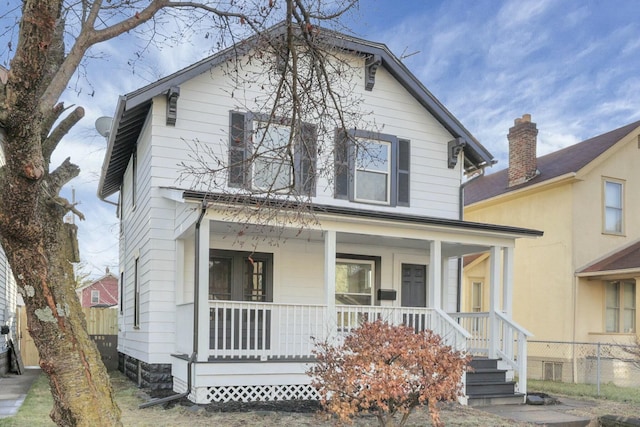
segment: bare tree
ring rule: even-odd
[[[72,263],[78,261],[75,225],[64,223],[63,218],[70,211],[82,219],[82,215],[72,203],[59,196],[61,188],[79,174],[79,168],[68,159],[58,166],[50,164],[52,154],[62,139],[84,115],[83,107],[67,108],[60,102],[73,76],[82,70],[83,61],[92,56],[92,46],[135,31],[149,43],[164,43],[181,36],[180,31],[197,27],[209,29],[206,34],[218,39],[219,46],[224,46],[249,33],[261,34],[269,24],[283,20],[292,34],[294,30],[310,40],[314,27],[325,22],[335,22],[357,0],[313,1],[294,0],[221,1],[121,0],[100,1],[24,0],[21,9],[15,11],[15,44],[5,47],[10,62],[6,80],[0,80],[0,136],[6,161],[0,170],[0,241],[6,253],[27,308],[28,327],[40,354],[40,365],[49,378],[55,405],[50,417],[59,425],[98,426],[120,425],[120,411],[114,401],[109,379],[94,345],[89,337],[76,295]],[[295,64],[299,55],[313,55],[311,44],[289,43],[284,63]],[[296,87],[295,69],[285,67],[281,85],[291,85],[290,93],[296,95],[304,92]],[[162,30],[170,21],[177,26],[178,35],[165,35]],[[316,81],[323,81],[322,70],[314,67],[318,60],[307,60],[316,76]],[[281,116],[282,103],[275,102],[272,117]],[[323,108],[320,103],[307,108]],[[292,123],[299,122],[298,117],[292,117]],[[268,95],[278,98],[278,92]]]

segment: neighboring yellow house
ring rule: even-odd
[[[529,115],[523,115],[509,131],[509,167],[496,173],[481,176],[468,182],[465,188],[465,220],[531,228],[544,231],[544,236],[535,240],[521,239],[516,242],[514,270],[513,319],[531,332],[533,340],[625,344],[635,341],[639,322],[637,284],[640,279],[640,121],[625,126],[547,155],[536,158],[536,138],[538,130]],[[488,311],[488,293],[489,269],[488,254],[480,254],[464,259],[462,311]],[[530,362],[537,357],[535,349],[529,351],[530,375],[543,368]]]

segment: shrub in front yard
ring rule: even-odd
[[[403,415],[398,425],[403,426],[416,406],[428,404],[433,426],[441,426],[436,402],[455,400],[462,392],[461,378],[469,359],[443,343],[441,337],[429,330],[416,333],[412,327],[391,325],[380,320],[374,322],[366,322],[349,334],[342,345],[333,345],[327,342],[317,343],[314,352],[318,362],[307,371],[312,378],[312,383],[319,391],[323,407],[343,422],[360,413],[372,413],[376,415],[380,426],[393,426],[396,413]]]

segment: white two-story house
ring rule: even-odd
[[[261,37],[250,39],[118,99],[99,187],[101,199],[117,199],[120,222],[120,310],[118,346],[122,370],[145,386],[162,387],[166,384],[196,402],[317,398],[304,372],[313,361],[314,340],[338,339],[362,321],[378,318],[436,331],[454,348],[501,359],[516,376],[526,349],[525,332],[510,320],[514,239],[541,235],[535,230],[461,221],[461,186],[465,172],[491,165],[492,156],[384,45],[329,31],[313,30],[319,44],[332,50],[327,59],[348,64],[351,71],[334,76],[336,99],[360,113],[343,115],[352,119],[348,127],[338,128],[327,114],[310,109],[297,121],[281,109],[275,116],[266,96],[274,91],[283,68],[281,56],[261,47]],[[492,259],[491,310],[487,316],[459,313],[460,259],[463,255],[489,251]],[[212,170],[225,171],[214,178],[189,179],[187,171],[209,162]],[[484,321],[486,336],[473,335],[472,325]],[[521,373],[517,391],[526,392],[526,376]],[[276,26],[269,35],[284,34],[284,26]],[[278,187],[267,196],[261,190]]]

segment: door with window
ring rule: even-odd
[[[234,251],[211,250],[209,265],[209,300],[221,301],[272,302],[272,281],[273,259],[272,254]],[[259,306],[248,305],[243,307],[233,307],[212,309],[210,315],[210,348],[224,350],[235,349],[246,349],[257,350],[270,348],[270,337],[271,311]]]
[[[427,307],[427,284],[426,280],[427,272],[427,266],[419,264],[405,264],[403,263],[401,267],[402,280],[401,281],[401,303],[402,307]],[[411,313],[403,315],[403,323],[414,328],[417,331],[425,330],[426,324],[426,315],[423,313]]]

